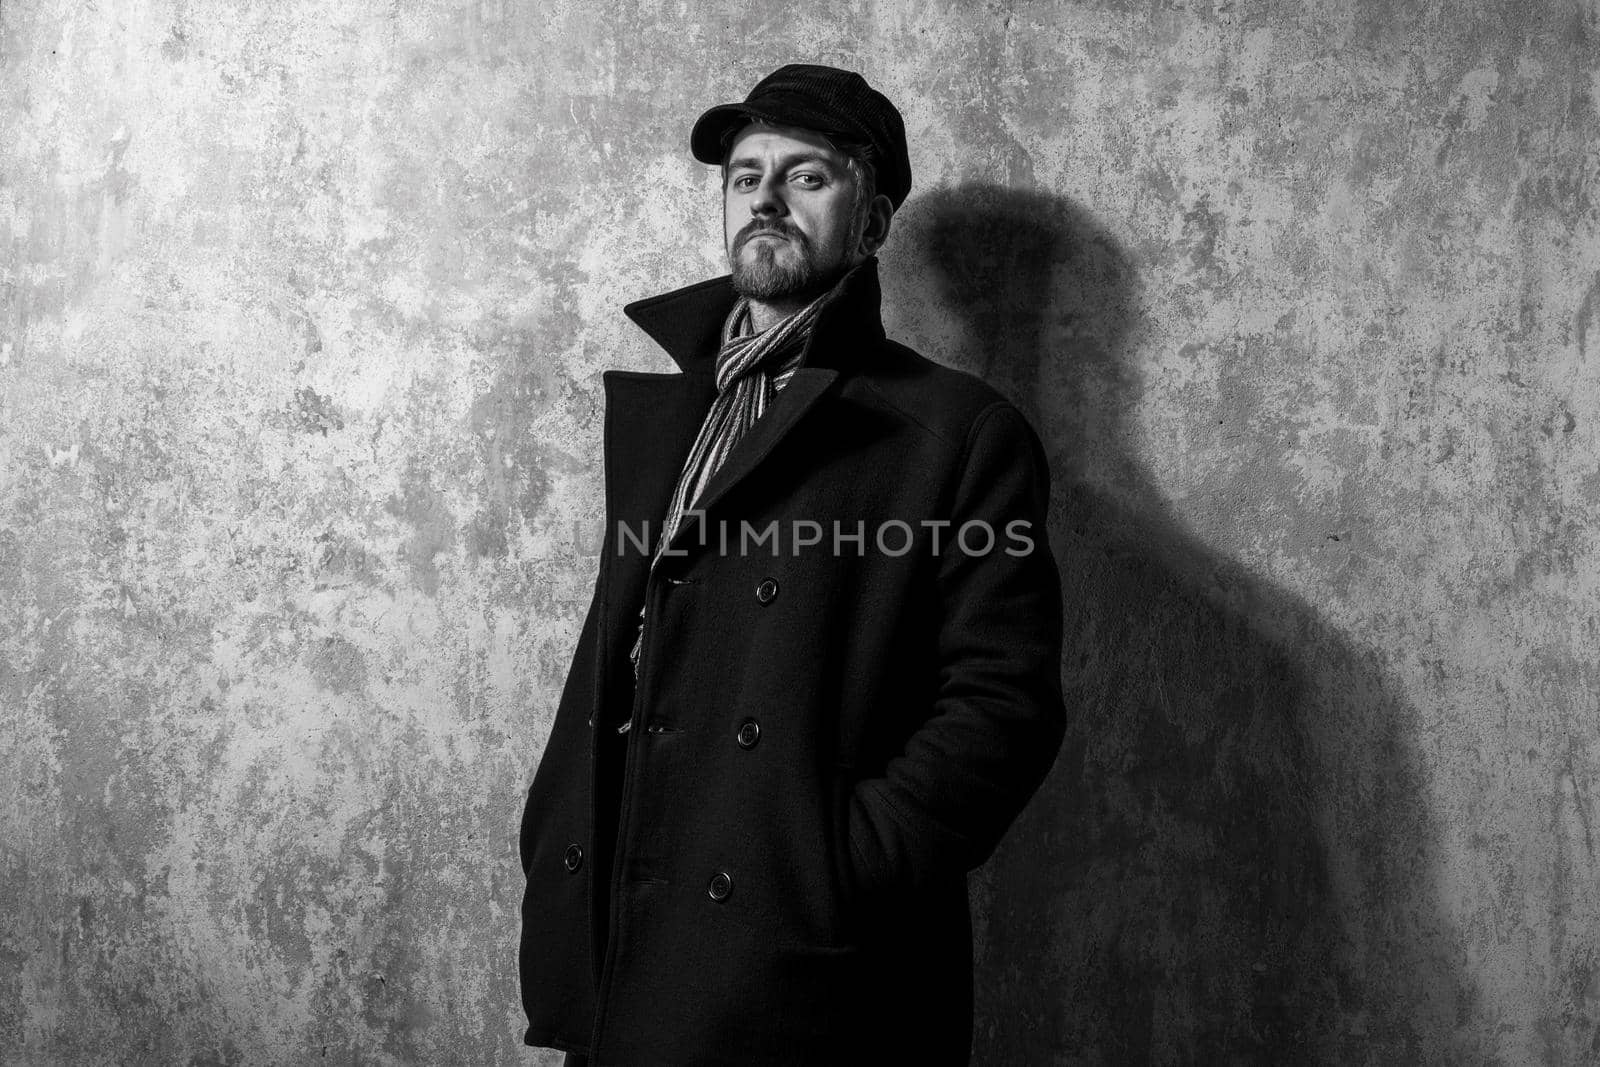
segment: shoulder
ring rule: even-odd
[[[995,388],[973,374],[941,365],[897,341],[880,340],[866,365],[851,377],[847,390],[860,403],[879,407],[888,415],[901,419],[958,452],[968,451],[973,437],[987,427],[992,431],[1027,434],[1031,432],[1021,412]]]

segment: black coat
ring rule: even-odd
[[[1063,737],[1059,580],[1045,532],[1049,474],[1038,438],[1015,407],[977,378],[942,367],[883,337],[875,260],[849,274],[817,320],[804,362],[703,493],[704,526],[688,523],[647,583],[648,555],[626,532],[659,531],[669,494],[711,399],[719,328],[735,297],[725,277],[630,305],[625,312],[668,351],[683,373],[606,372],[606,533],[595,594],[521,824],[521,858],[527,879],[520,957],[527,1043],[589,1053],[596,1067],[875,1063],[967,1064],[971,1032],[971,941],[966,874],[986,858],[1050,768]],[[650,611],[636,694],[628,655],[641,603]],[[759,534],[777,519],[777,537],[740,555],[741,520]],[[823,542],[799,545],[792,520],[817,522]]]

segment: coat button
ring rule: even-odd
[[[756,597],[761,604],[768,604],[774,600],[778,593],[778,582],[774,579],[769,577],[762,580],[756,588]]]
[[[711,899],[719,903],[727,899],[731,892],[732,886],[731,877],[725,872],[717,872],[710,881],[707,892]]]
[[[574,842],[566,848],[564,856],[564,865],[569,872],[575,872],[581,867],[583,855],[581,847]]]
[[[753,748],[758,742],[760,735],[760,725],[755,719],[747,719],[739,726],[736,737],[738,745],[747,750]]]

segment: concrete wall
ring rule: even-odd
[[[1057,771],[998,855],[975,877],[979,1063],[1414,1062],[1576,1064],[1600,1059],[1600,873],[1597,869],[1600,228],[1600,6],[1593,0],[1107,0],[1079,3],[720,3],[306,0],[8,0],[0,8],[0,1049],[4,1063],[524,1063],[513,959],[520,885],[513,835],[592,583],[599,499],[600,370],[667,365],[618,313],[626,300],[720,272],[717,181],[684,150],[691,117],[794,57],[854,66],[905,111],[917,183],[885,254],[890,330],[938,359],[982,372],[1031,412],[1052,454],[1071,632],[1064,668],[1078,716]]]

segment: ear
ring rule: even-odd
[[[890,229],[895,208],[889,197],[883,194],[877,194],[868,206],[860,243],[860,253],[864,256],[874,255],[887,239]]]

